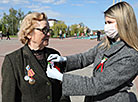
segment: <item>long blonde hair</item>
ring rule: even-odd
[[[118,32],[119,34],[120,39],[126,42],[127,44],[133,48],[138,51],[138,29],[137,22],[133,8],[126,2],[120,2],[116,4],[107,9],[104,13],[105,17],[107,16],[112,18],[116,19]],[[106,48],[109,48],[110,44],[109,45],[109,40],[106,38],[108,37],[106,37],[103,44]]]
[[[22,22],[20,26],[20,29],[18,33],[19,40],[24,44],[26,44],[29,40],[27,37],[27,35],[29,35],[35,27],[37,23],[37,21],[42,21],[43,20],[47,21],[47,16],[43,13],[34,12],[32,13],[31,13],[25,16],[25,17]]]

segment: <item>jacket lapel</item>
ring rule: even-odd
[[[115,54],[116,53],[120,50],[121,50],[121,49],[125,44],[125,42],[121,41],[120,42],[111,46],[112,47],[107,50],[103,48],[104,47],[99,48],[99,51],[94,64],[94,71],[96,71],[96,68],[97,66],[101,61],[104,57],[104,56],[108,58]],[[95,74],[95,73],[94,72],[94,74]]]
[[[104,50],[105,50],[102,46],[100,49],[99,47],[98,55],[96,57],[94,64],[94,71],[95,71],[97,66],[101,61],[104,55]]]
[[[27,64],[25,67],[28,65],[29,65],[31,69],[36,73],[34,74],[37,74],[47,80],[49,79],[47,78],[45,73],[42,68],[42,67],[39,63],[35,57],[32,53],[28,46],[26,45],[25,44],[23,51],[24,56],[23,54],[23,56],[26,61],[26,65]]]
[[[125,44],[125,42],[121,41],[118,42],[118,43],[111,46],[111,48],[110,48],[104,52],[104,55],[108,57],[112,56],[113,55],[118,52],[118,51],[122,49],[122,48]]]

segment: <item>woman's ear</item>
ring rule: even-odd
[[[28,39],[31,39],[33,34],[34,34],[34,31],[30,32],[27,36]]]

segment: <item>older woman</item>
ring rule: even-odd
[[[49,42],[49,26],[46,15],[43,13],[39,13],[36,12],[29,14],[24,18],[20,27],[19,36],[20,41],[25,45],[21,48],[7,55],[6,56],[2,66],[2,102],[70,102],[70,101],[69,97],[61,96],[62,94],[62,89],[60,81],[52,79],[47,77],[46,72],[48,63],[46,59],[51,54],[56,54],[60,55],[59,52],[53,49],[44,46],[47,46]]]
[[[104,12],[105,18],[105,25],[104,29],[106,34],[105,39],[105,40],[101,42],[96,46],[88,51],[87,52],[74,55],[65,57],[62,57],[54,54],[54,55],[49,55],[48,60],[52,60],[54,62],[66,61],[67,65],[65,70],[68,71],[79,69],[83,68],[91,64],[94,64],[93,76],[91,77],[85,77],[77,75],[67,74],[62,74],[59,72],[53,67],[51,70],[48,65],[47,75],[52,78],[57,79],[62,81],[62,86],[63,94],[66,95],[86,95],[85,102],[137,102],[136,97],[132,99],[129,95],[128,90],[133,86],[132,82],[135,78],[137,76],[138,70],[138,32],[137,21],[132,7],[126,2],[121,2],[114,5],[109,8]]]

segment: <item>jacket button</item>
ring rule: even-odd
[[[47,99],[50,100],[50,96],[47,96]]]
[[[48,83],[47,81],[47,85],[50,85],[49,81]]]

